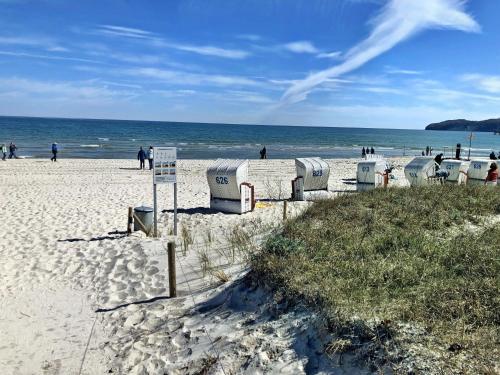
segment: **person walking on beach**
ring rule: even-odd
[[[16,153],[17,147],[12,141],[9,146],[9,159],[15,158],[17,159]]]
[[[267,151],[265,145],[262,150],[260,152],[261,159],[267,159]]]
[[[428,146],[426,146],[425,155],[428,156],[429,156],[430,151],[430,147]]]
[[[456,146],[455,158],[456,160],[460,160],[461,149],[461,145],[459,142]]]
[[[57,157],[58,147],[57,143],[54,142],[51,147],[53,156],[51,159],[51,161],[55,162],[57,161]]]
[[[140,162],[140,168],[138,169],[145,169],[145,161],[146,157],[147,157],[145,152],[141,146],[137,156],[137,158]]]
[[[485,185],[497,185],[498,177],[498,167],[496,163],[492,163],[488,172],[487,176],[485,180]]]
[[[7,153],[7,148],[5,144],[3,144],[1,145],[2,159],[4,161],[6,161]]]
[[[148,152],[148,154],[149,170],[151,170],[153,169],[153,165],[154,153],[153,146],[150,146]]]
[[[365,158],[366,156],[366,152],[364,146],[362,149],[362,158]]]

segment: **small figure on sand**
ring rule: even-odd
[[[365,158],[366,156],[366,152],[364,146],[362,149],[362,158]]]
[[[267,151],[265,146],[264,145],[263,149],[260,150],[260,159],[267,159]]]
[[[51,148],[53,156],[52,156],[51,160],[52,162],[56,162],[57,161],[58,145],[56,142],[54,142]]]
[[[370,152],[370,154],[374,155],[375,153],[375,151],[373,147],[371,147]]]
[[[455,157],[456,160],[460,160],[461,150],[461,145],[459,142],[456,146]]]
[[[497,157],[494,151],[493,150],[490,154],[489,158],[491,159],[489,160],[497,160]]]
[[[3,144],[1,145],[2,159],[4,161],[6,161],[7,153],[7,148],[5,144]]]
[[[149,170],[152,170],[153,168],[154,151],[153,146],[150,146],[148,152],[148,154]]]
[[[497,185],[498,177],[498,167],[496,163],[492,163],[488,172],[487,176],[485,180],[485,185]]]
[[[15,158],[16,160],[17,158],[16,152],[17,148],[17,147],[12,141],[9,146],[9,159]]]
[[[145,169],[145,160],[147,156],[145,152],[141,146],[137,156],[137,160],[141,161],[140,162],[140,168],[138,169]]]
[[[429,156],[430,154],[430,147],[428,146],[426,146],[425,152],[425,156]]]

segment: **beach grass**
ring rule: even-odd
[[[500,223],[497,219],[500,214],[500,188],[493,188],[445,185],[428,187],[379,189],[355,195],[344,196],[315,204],[298,217],[287,222],[282,230],[273,234],[268,240],[262,252],[251,261],[257,275],[290,300],[305,301],[340,326],[352,324],[354,320],[388,322],[418,326],[437,339],[440,347],[446,350],[451,346],[467,352],[474,358],[470,363],[493,364],[498,355],[500,316]]]

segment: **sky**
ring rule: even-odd
[[[423,128],[429,123],[458,118],[477,120],[500,117],[500,0],[170,0],[166,1],[100,0],[73,1],[65,0],[0,0],[0,115],[176,121],[315,126],[379,127],[388,128]]]

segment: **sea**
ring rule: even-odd
[[[179,159],[245,158],[257,160],[260,156],[259,152],[265,145],[268,158],[280,159],[313,156],[328,158],[351,158],[360,157],[362,147],[373,147],[376,153],[388,156],[418,156],[428,146],[433,147],[433,155],[443,152],[446,157],[454,155],[454,148],[458,142],[462,145],[463,155],[468,155],[470,133],[458,131],[435,131],[395,129],[333,127],[312,127],[199,123],[85,119],[39,118],[31,117],[10,117],[0,116],[0,144],[14,142],[18,148],[18,156],[29,158],[51,158],[51,144],[57,142],[59,146],[59,158],[135,159],[140,146],[147,148],[151,146],[176,146]],[[500,136],[489,133],[475,132],[472,139],[471,156],[478,157],[488,157],[491,151],[500,153]]]

